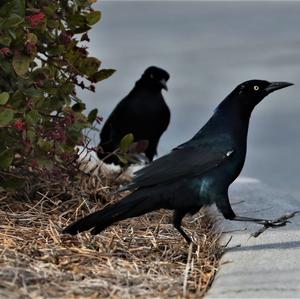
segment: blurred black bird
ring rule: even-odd
[[[150,162],[157,153],[157,147],[161,136],[168,126],[170,121],[170,111],[162,95],[162,89],[168,90],[167,86],[167,82],[169,78],[169,74],[164,70],[154,66],[147,68],[140,79],[136,83],[134,87],[130,92],[114,109],[104,125],[100,135],[101,141],[99,145],[102,150],[99,150],[97,154],[100,159],[105,158],[106,163],[122,164],[115,155],[106,156],[118,148],[121,140],[126,134],[133,133],[135,143],[142,140],[148,140],[148,145],[144,153]]]
[[[231,208],[228,195],[228,188],[240,173],[243,167],[246,155],[248,126],[251,114],[255,106],[265,97],[272,92],[293,85],[286,82],[270,82],[259,80],[251,80],[238,85],[221,103],[216,109],[213,115],[200,131],[189,141],[175,148],[168,154],[156,160],[148,166],[138,171],[132,182],[120,190],[133,190],[133,192],[118,202],[88,216],[68,226],[63,232],[73,234],[91,229],[91,234],[97,234],[114,223],[124,219],[134,217],[159,209],[169,209],[174,210],[174,217],[173,222],[174,226],[188,242],[192,242],[181,227],[181,222],[186,213],[193,214],[198,212],[201,207],[215,203],[220,211],[226,219],[241,221],[251,221],[267,226],[283,226],[287,221],[280,222],[237,216]]]

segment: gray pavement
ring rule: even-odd
[[[235,222],[224,220],[220,217],[221,224],[225,233],[222,240],[225,243],[232,237],[227,249],[221,261],[220,269],[217,274],[212,286],[205,298],[300,298],[300,214],[291,219],[292,222],[285,227],[267,230],[257,238],[250,237],[250,233],[258,230],[261,226],[255,224]],[[288,212],[300,210],[300,198],[296,199],[289,195],[269,188],[256,180],[251,180],[243,179],[233,185],[230,190],[231,200],[234,211],[240,215],[272,219],[277,218]]]

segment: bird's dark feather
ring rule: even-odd
[[[103,159],[107,154],[112,152],[118,148],[121,140],[127,134],[132,133],[135,141],[148,140],[148,147],[145,151],[145,154],[149,161],[152,161],[157,152],[157,147],[161,136],[168,126],[170,121],[170,111],[165,101],[161,92],[161,86],[152,85],[153,80],[144,74],[125,98],[119,102],[105,123],[100,134],[101,140],[100,146],[103,152],[98,152],[99,159]],[[161,76],[166,76],[167,80],[169,75],[157,68],[150,68],[155,74],[157,73]],[[105,160],[108,163],[121,164],[114,155]]]
[[[232,154],[232,148],[222,149],[213,149],[208,146],[204,146],[200,147],[187,147],[175,149],[170,153],[156,160],[148,166],[136,172],[133,181],[121,190],[140,188],[169,183],[176,181],[183,178],[191,178],[196,176],[198,177],[215,167],[219,165],[229,156],[228,153]]]
[[[228,195],[228,188],[240,173],[243,167],[246,155],[248,130],[250,117],[253,109],[266,96],[271,92],[291,85],[291,83],[283,82],[269,82],[261,80],[252,80],[243,83],[235,88],[223,101],[213,115],[201,130],[190,140],[174,149],[171,153],[156,160],[152,164],[137,172],[132,182],[120,190],[135,189],[132,193],[124,197],[121,201],[76,222],[68,227],[64,232],[73,234],[92,228],[91,233],[96,234],[112,224],[125,219],[138,216],[159,209],[170,209],[175,211],[173,225],[187,241],[192,242],[181,227],[181,220],[188,213],[194,214],[202,207],[214,203],[226,219],[241,221],[250,221],[266,225],[274,225],[274,223],[264,219],[258,219],[235,215],[231,207]]]

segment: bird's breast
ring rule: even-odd
[[[194,185],[198,190],[199,198],[202,203],[206,205],[209,205],[215,202],[215,199],[218,198],[219,194],[227,190],[231,183],[237,178],[240,173],[242,169],[244,164],[246,151],[242,148],[240,151],[236,151],[218,166],[210,170],[200,177],[195,179]]]

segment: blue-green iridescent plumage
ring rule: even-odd
[[[120,190],[133,190],[133,192],[114,205],[105,208],[78,221],[66,228],[64,232],[72,234],[90,229],[92,234],[97,234],[110,225],[124,219],[138,216],[161,208],[174,210],[174,225],[187,241],[191,241],[181,227],[181,220],[187,213],[194,214],[203,206],[215,203],[225,217],[232,220],[261,222],[266,220],[236,216],[231,207],[228,196],[228,188],[241,172],[245,161],[247,146],[247,137],[250,117],[254,108],[265,96],[274,91],[293,84],[282,82],[269,82],[261,80],[251,80],[238,85],[221,103],[215,110],[213,115],[199,132],[187,142],[175,148],[168,154],[156,160],[151,164],[137,172],[132,182]]]

